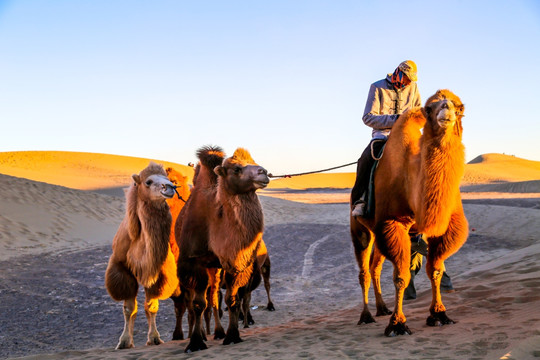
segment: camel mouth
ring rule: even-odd
[[[254,184],[257,189],[261,189],[267,187],[269,183],[269,180],[263,180],[259,181],[255,181]]]
[[[175,194],[175,190],[172,186],[167,184],[163,184],[160,192],[162,196],[168,199],[172,198]]]
[[[440,126],[444,128],[451,126],[454,123],[455,119],[451,118],[438,118],[437,121],[439,125]]]

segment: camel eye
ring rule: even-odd
[[[234,168],[234,173],[236,174],[240,174],[242,172],[242,168],[237,166],[237,167]]]
[[[148,179],[145,183],[147,187],[148,186],[152,185],[153,181],[149,179],[149,181]]]

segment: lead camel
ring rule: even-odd
[[[382,299],[379,280],[383,260],[387,258],[394,264],[395,307],[385,332],[387,336],[410,334],[402,308],[404,291],[410,280],[410,245],[409,230],[412,226],[427,236],[428,248],[426,271],[432,287],[432,299],[427,320],[428,326],[439,326],[454,323],[446,314],[446,309],[442,302],[440,287],[444,260],[459,250],[468,237],[468,224],[463,211],[459,186],[464,171],[465,157],[462,141],[462,121],[464,106],[459,98],[449,90],[439,90],[427,100],[425,107],[412,109],[401,115],[393,127],[375,174],[375,216],[369,219],[351,217],[351,234],[357,260],[360,268],[359,279],[363,292],[364,306],[359,323],[374,322],[368,308],[367,299],[371,276],[373,278],[376,297],[377,315],[383,315],[388,312]],[[374,240],[376,244],[370,266],[370,255]]]

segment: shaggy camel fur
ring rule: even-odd
[[[108,292],[115,301],[124,301],[123,311],[125,320],[124,329],[116,349],[133,348],[133,336],[134,324],[137,313],[137,304],[136,297],[140,283],[145,288],[145,311],[149,327],[147,345],[157,345],[163,343],[157,330],[155,320],[159,305],[158,300],[169,298],[179,287],[176,262],[170,246],[171,216],[166,200],[174,195],[174,186],[168,179],[162,166],[152,162],[140,174],[132,176],[133,182],[126,193],[126,214],[113,240],[113,252],[109,261],[105,276],[105,285]]]
[[[177,196],[173,196],[172,198],[166,200],[169,206],[172,217],[172,223],[170,235],[170,245],[176,261],[178,260],[179,252],[175,237],[175,229],[174,225],[181,211],[190,195],[190,188],[188,182],[188,177],[171,167],[167,167],[165,170],[167,174],[168,179],[172,182],[176,189]]]
[[[188,352],[206,349],[204,329],[202,323],[202,316],[207,304],[207,289],[218,284],[219,276],[210,273],[222,267],[227,288],[225,299],[229,313],[229,324],[223,344],[237,343],[241,341],[238,326],[241,294],[239,290],[243,287],[248,286],[255,268],[257,253],[263,234],[263,217],[262,208],[255,190],[266,187],[269,182],[266,170],[255,163],[248,152],[243,149],[237,149],[232,157],[224,159],[224,154],[220,147],[203,147],[196,152],[200,160],[198,167],[196,181],[189,199],[175,225],[176,239],[180,249],[180,255],[178,263],[178,274],[183,292],[194,318],[194,324],[189,343],[184,351]],[[211,283],[210,278],[217,279]]]
[[[408,233],[412,226],[428,237],[428,251],[426,271],[432,286],[432,300],[427,325],[434,326],[454,323],[447,317],[440,293],[440,283],[443,271],[443,262],[463,245],[468,235],[468,224],[463,211],[459,187],[464,170],[465,160],[462,139],[462,121],[464,106],[458,97],[448,90],[440,90],[427,100],[425,107],[412,109],[401,115],[394,125],[375,174],[375,217],[370,219],[351,217],[351,233],[357,260],[360,268],[359,279],[363,292],[364,307],[358,324],[374,321],[368,309],[368,292],[370,284],[370,271],[373,278],[376,299],[377,315],[384,315],[389,313],[382,299],[380,288],[380,273],[385,256],[394,264],[393,280],[396,290],[395,307],[385,332],[387,336],[410,334],[402,308],[404,291],[410,280],[410,238]],[[370,266],[370,256],[374,237],[376,244]]]

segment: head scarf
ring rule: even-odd
[[[391,81],[393,85],[396,89],[401,89],[406,86],[405,83],[404,77],[407,76],[397,67],[391,77]]]

